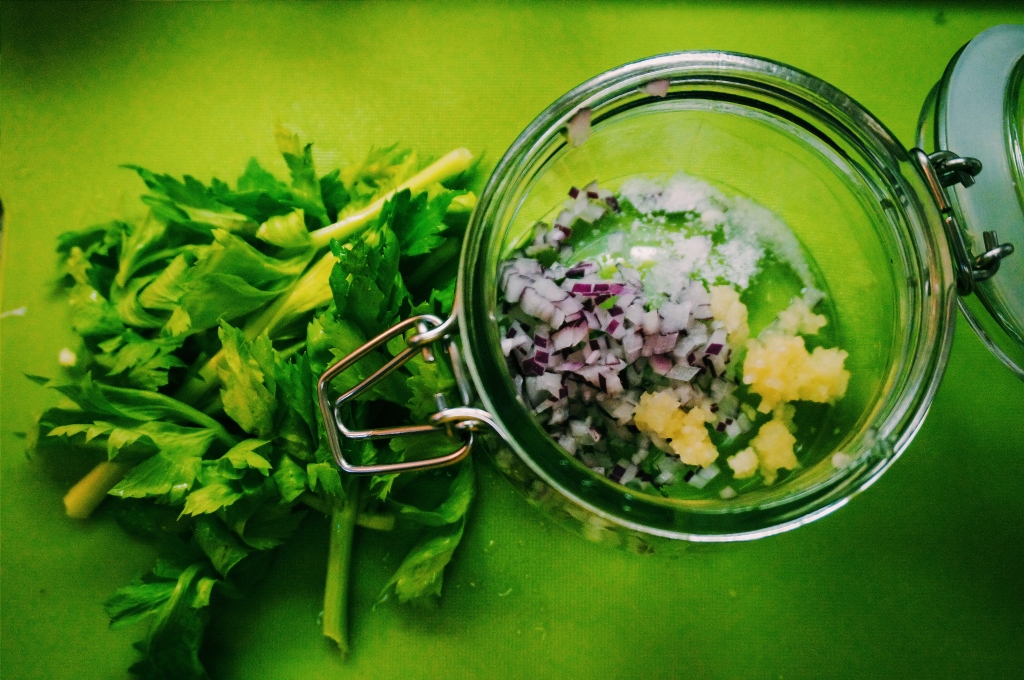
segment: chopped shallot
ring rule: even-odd
[[[640,89],[647,94],[663,98],[667,95],[670,84],[670,81],[666,79],[662,79],[645,83]]]
[[[577,147],[586,142],[590,135],[591,129],[591,110],[588,108],[582,108],[571,118],[567,125],[567,135],[570,146]]]
[[[752,430],[753,422],[740,410],[735,373],[728,370],[732,352],[723,323],[713,317],[710,292],[701,281],[691,278],[670,295],[657,298],[646,293],[642,272],[620,260],[611,271],[593,260],[569,261],[573,228],[621,210],[613,193],[592,182],[570,188],[565,204],[550,227],[538,222],[532,243],[500,267],[498,282],[505,313],[501,350],[512,370],[517,392],[552,437],[570,455],[579,458],[594,471],[622,484],[663,486],[681,480],[701,489],[720,472],[714,465],[701,468],[684,465],[669,441],[638,431],[633,419],[643,394],[667,390],[684,410],[700,407],[710,416],[709,429],[733,439]],[[581,109],[567,125],[571,145],[583,144],[590,132],[590,109]],[[608,236],[608,253],[627,252],[623,233]],[[644,92],[665,97],[669,83],[663,80],[645,84]],[[533,256],[554,249],[558,257],[554,262]],[[636,452],[615,462],[623,447]]]

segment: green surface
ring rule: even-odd
[[[712,8],[670,3],[524,4],[513,10],[485,4],[361,4],[81,3],[3,2],[0,13],[0,195],[6,208],[2,309],[29,309],[2,322],[2,502],[0,674],[5,678],[123,678],[140,630],[108,631],[100,603],[114,589],[150,567],[151,552],[102,518],[84,524],[64,519],[59,499],[71,480],[26,461],[17,432],[50,397],[21,377],[21,371],[55,374],[57,351],[71,342],[63,303],[52,297],[54,235],[107,217],[133,204],[142,186],[117,164],[131,161],[161,171],[233,178],[253,153],[282,173],[271,136],[275,120],[292,124],[315,142],[320,167],[360,158],[370,146],[400,141],[437,156],[458,145],[486,151],[492,163],[536,113],[568,88],[608,67],[657,52],[704,48],[737,50],[775,58],[812,72],[854,96],[909,144],[920,103],[956,48],[989,25],[1024,20],[1023,11],[938,9],[921,4],[899,11],[872,4],[838,10],[822,5],[719,4]],[[280,556],[264,588],[215,617],[204,653],[214,678],[465,677],[1024,677],[1024,418],[1024,389],[960,323],[948,372],[924,428],[904,457],[871,490],[831,517],[781,537],[669,559],[608,552],[554,526],[526,504],[489,466],[481,466],[481,493],[465,540],[447,576],[445,598],[435,610],[407,610],[371,604],[403,552],[365,531],[357,536],[352,618],[354,654],[343,664],[317,630],[326,556],[327,521],[310,520]]]

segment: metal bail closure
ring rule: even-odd
[[[996,231],[984,231],[983,235],[985,252],[978,256],[973,256],[944,189],[958,183],[966,187],[973,185],[975,176],[982,171],[982,163],[976,159],[963,157],[949,151],[938,151],[929,155],[917,147],[909,151],[917,163],[940,211],[943,221],[943,229],[952,255],[958,295],[967,296],[973,291],[975,282],[987,280],[998,272],[1001,260],[1015,252],[1011,243],[1000,244]]]
[[[488,414],[480,409],[464,407],[449,408],[442,393],[435,395],[439,411],[431,417],[430,424],[401,426],[360,430],[349,429],[342,420],[342,407],[346,401],[354,399],[411,359],[419,351],[426,362],[437,360],[432,347],[439,342],[452,354],[449,338],[456,326],[456,316],[445,320],[429,314],[406,319],[366,343],[330,367],[319,379],[317,389],[319,403],[332,453],[339,467],[346,472],[360,475],[394,473],[440,467],[456,463],[468,455],[474,444],[474,432],[490,421]],[[345,458],[339,436],[354,440],[377,439],[425,434],[441,430],[454,439],[463,439],[463,445],[452,453],[428,459],[385,464],[367,465],[354,464]],[[407,339],[405,348],[372,374],[331,402],[329,388],[332,381],[365,356],[413,328],[417,332]]]

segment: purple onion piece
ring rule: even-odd
[[[673,366],[672,361],[667,357],[660,355],[657,355],[650,357],[650,364],[654,372],[659,375],[667,375]]]

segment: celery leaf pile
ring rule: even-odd
[[[118,220],[61,235],[57,244],[73,329],[81,341],[58,378],[28,377],[62,395],[58,403],[38,416],[28,436],[30,455],[80,467],[96,465],[64,498],[69,516],[84,518],[101,505],[132,535],[151,541],[158,556],[151,572],[115,592],[104,605],[114,628],[148,621],[132,673],[143,678],[206,678],[200,652],[211,606],[246,591],[310,511],[331,516],[323,631],[345,654],[348,580],[354,526],[386,531],[402,525],[421,527],[420,536],[380,596],[406,602],[440,595],[444,570],[460,540],[474,492],[472,463],[425,473],[360,478],[340,473],[329,450],[314,392],[317,376],[340,358],[411,313],[449,314],[453,303],[459,246],[475,196],[464,189],[474,169],[470,152],[460,148],[429,164],[419,164],[415,153],[395,147],[372,152],[364,162],[318,175],[310,146],[282,127],[276,137],[290,176],[282,181],[252,159],[233,187],[215,178],[207,184],[187,175],[181,179],[128,165],[145,183],[145,215],[138,220]],[[352,426],[426,422],[439,394],[456,399],[449,366],[417,357],[345,408]],[[342,441],[350,460],[396,461],[459,445],[439,435],[380,443]],[[335,381],[335,391],[349,389],[403,348],[394,343],[360,361]]]

